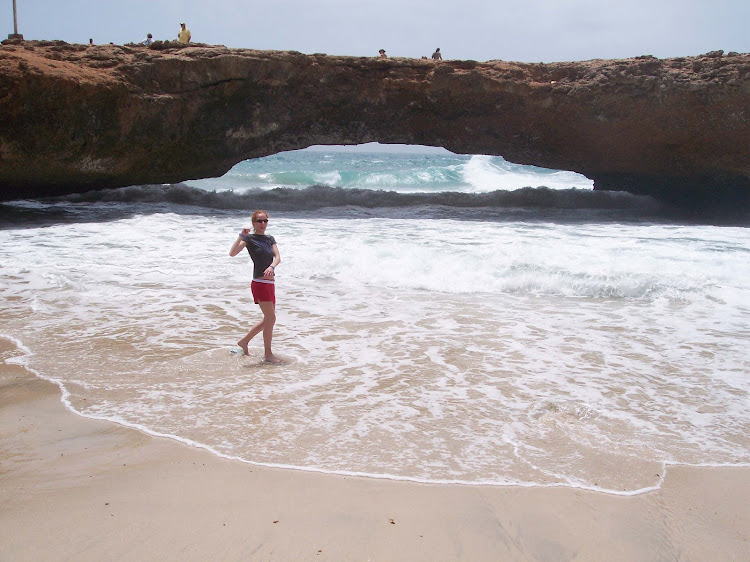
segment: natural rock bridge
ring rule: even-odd
[[[165,183],[221,175],[239,161],[317,144],[399,143],[441,146],[457,153],[502,155],[511,162],[577,171],[595,180],[595,189],[628,190],[692,207],[716,203],[750,208],[750,55],[716,52],[697,57],[658,60],[652,57],[545,64],[504,62],[432,61],[400,58],[384,59],[231,49],[220,46],[86,46],[52,42],[6,41],[0,49],[0,200],[51,195],[127,185]]]

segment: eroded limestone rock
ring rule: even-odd
[[[750,55],[732,53],[668,59],[645,56],[631,59],[535,64],[494,61],[488,62],[349,57],[226,48],[222,46],[86,46],[53,42],[5,41],[0,51],[0,200],[40,196],[127,185],[165,183],[221,175],[241,160],[317,144],[402,143],[441,146],[458,153],[501,155],[513,162],[577,171],[593,178],[597,189],[622,189],[688,204],[723,201],[747,206],[750,189]]]

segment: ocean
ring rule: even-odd
[[[746,466],[750,461],[750,231],[742,224],[713,224],[679,217],[648,197],[593,191],[591,180],[574,173],[512,164],[499,157],[454,155],[444,150],[370,145],[354,150],[322,146],[240,163],[224,176],[174,185],[138,186],[43,200],[6,202],[0,207],[0,334],[18,348],[4,357],[59,385],[65,405],[83,416],[105,419],[210,450],[217,455],[266,466],[432,483],[475,485],[564,486],[628,495],[659,488],[669,465]],[[261,315],[248,290],[253,267],[246,252],[230,259],[229,248],[255,208],[267,209],[283,261],[277,269],[277,320],[273,351],[288,361],[282,367],[262,363],[262,341],[253,340],[249,358],[230,353],[236,342]]]

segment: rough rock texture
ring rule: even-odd
[[[501,61],[433,61],[398,58],[383,59],[232,49],[214,45],[86,46],[52,42],[6,41],[0,49],[0,199],[40,196],[126,185],[164,183],[221,175],[239,161],[315,144],[402,143],[442,146],[454,152],[501,155],[513,162],[578,171],[595,180],[596,189],[622,189],[690,205],[714,202],[747,205],[750,188],[750,54],[714,52],[698,57],[659,60],[653,57],[546,64],[526,64]]]

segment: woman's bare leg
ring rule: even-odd
[[[249,355],[248,347],[250,340],[263,330],[265,322],[265,317],[263,319],[253,326],[249,332],[240,340],[236,343],[243,349],[245,355]]]
[[[275,311],[275,303],[268,301],[261,301],[259,305],[264,316],[262,323],[262,327],[264,344],[264,358],[266,362],[273,363],[283,363],[283,361],[273,355],[271,347],[273,334],[273,330],[276,318]]]

